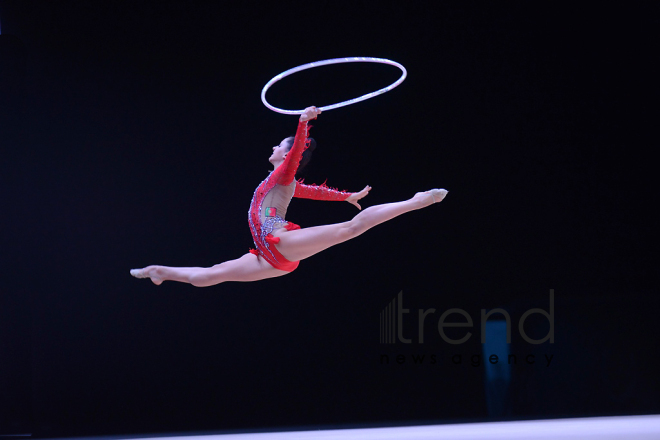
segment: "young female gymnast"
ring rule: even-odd
[[[275,168],[257,188],[253,196],[248,214],[248,220],[256,248],[239,258],[206,268],[196,267],[171,267],[154,265],[129,271],[136,278],[150,278],[153,283],[158,285],[167,280],[189,283],[198,287],[205,287],[229,281],[249,282],[285,275],[296,269],[300,261],[335,245],[356,237],[375,226],[409,211],[423,208],[442,200],[448,192],[441,188],[415,194],[410,200],[373,206],[357,214],[352,220],[342,223],[303,228],[284,219],[291,197],[308,198],[318,200],[346,201],[361,209],[358,201],[367,195],[371,187],[367,186],[361,191],[353,193],[334,190],[325,186],[306,185],[294,179],[300,161],[309,144],[308,136],[308,122],[322,112],[315,107],[308,107],[301,116],[295,137],[286,139],[274,148],[269,161]]]

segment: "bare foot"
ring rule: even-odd
[[[130,272],[131,275],[137,278],[150,278],[154,284],[159,285],[164,281],[156,275],[157,271],[157,266],[149,266],[142,269],[131,269]]]
[[[425,207],[430,205],[434,203],[438,203],[444,199],[448,192],[446,189],[433,189],[424,192],[416,193],[413,199],[418,201],[423,205],[420,207]]]

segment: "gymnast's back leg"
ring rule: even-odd
[[[148,266],[142,269],[134,269],[129,272],[137,278],[150,278],[154,284],[159,285],[164,281],[177,281],[191,284],[197,287],[206,287],[229,281],[244,282],[255,281],[285,275],[290,272],[277,269],[264,260],[251,253],[248,253],[237,259],[227,261],[207,268],[197,267],[188,267]]]

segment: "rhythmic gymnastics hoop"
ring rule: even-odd
[[[263,88],[261,94],[261,100],[267,108],[276,112],[289,115],[296,115],[304,113],[304,110],[286,110],[275,107],[268,103],[265,97],[267,91],[273,84],[284,78],[300,71],[331,64],[335,64],[357,62],[365,62],[386,64],[398,67],[402,72],[401,77],[395,82],[388,86],[374,92],[369,93],[359,97],[323,107],[319,107],[320,111],[325,111],[345,106],[369,99],[387,92],[396,87],[404,81],[407,75],[407,71],[401,64],[391,60],[379,58],[365,57],[351,57],[349,58],[339,58],[324,60],[305,64],[285,71],[272,78]]]

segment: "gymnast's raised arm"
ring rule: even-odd
[[[293,143],[283,162],[276,171],[278,173],[277,178],[277,183],[281,185],[289,185],[293,181],[301,159],[302,155],[306,148],[306,144],[308,136],[308,120],[315,119],[317,115],[321,113],[321,110],[313,106],[305,109],[304,113],[300,117],[298,126]]]
[[[355,193],[341,191],[322,185],[307,185],[299,181],[296,186],[294,197],[330,201],[347,201],[360,209],[362,209],[357,201],[366,196],[372,187],[366,186],[362,191]],[[295,174],[300,159],[305,148],[304,144],[307,140],[306,123],[311,119],[315,119],[322,111],[314,106],[306,108],[301,115],[298,130],[292,147],[285,160],[287,167],[285,173],[290,174],[291,171]],[[287,179],[285,185],[291,182]],[[301,129],[305,130],[303,135]],[[287,160],[291,161],[287,165]]]

